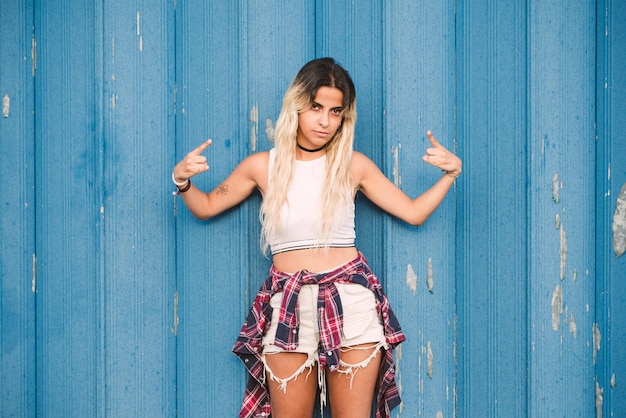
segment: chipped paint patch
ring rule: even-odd
[[[7,118],[9,117],[10,109],[10,98],[8,94],[5,94],[2,99],[2,112],[4,117]]]
[[[612,227],[613,236],[612,239],[612,245],[617,257],[621,257],[626,251],[626,183],[624,183],[617,199],[615,211],[613,216]]]
[[[249,116],[249,120],[251,124],[250,140],[251,150],[256,151],[257,140],[258,134],[258,105],[256,104],[251,108]]]
[[[427,373],[430,379],[433,375],[434,357],[430,341],[428,341],[427,346]]]
[[[269,142],[274,142],[275,136],[275,127],[273,121],[270,119],[266,119],[266,126],[265,131]]]
[[[559,193],[562,186],[559,180],[559,178],[558,173],[555,173],[553,177],[552,184],[552,196],[555,203],[559,203],[560,201]]]
[[[137,35],[139,38],[139,50],[143,52],[143,39],[141,33],[141,16],[139,11],[137,11],[136,14],[136,29]]]
[[[413,294],[417,294],[417,276],[411,264],[407,265],[406,279],[406,283],[409,288]]]
[[[33,254],[32,263],[32,274],[31,287],[32,293],[36,293],[37,273],[37,261],[36,254]]]
[[[36,50],[37,44],[36,39],[33,35],[31,45],[31,50],[32,64],[31,69],[32,77],[35,77],[36,73],[36,67],[37,59]]]
[[[557,230],[560,229],[561,225],[561,223],[560,214],[557,213],[555,217],[555,226]]]
[[[616,378],[614,372],[611,377],[610,384],[612,388],[615,388],[617,386],[616,382]]]
[[[173,327],[170,329],[172,333],[176,336],[177,334],[179,322],[178,311],[178,293],[179,292],[175,291],[174,296],[174,310],[173,315],[174,313],[173,323]]]
[[[593,343],[593,364],[595,365],[597,361],[597,355],[600,350],[601,334],[599,329],[597,323],[594,323],[592,327]]]
[[[114,65],[115,63],[115,38],[112,38],[111,47],[111,64]]]
[[[437,418],[444,418],[443,412],[439,410],[438,412],[437,410],[436,417]]]
[[[552,307],[552,328],[554,331],[558,331],[560,323],[560,316],[562,312],[562,289],[560,285],[557,285],[554,290],[553,293],[551,305]]]
[[[394,184],[399,187],[400,187],[401,183],[401,177],[399,173],[399,150],[401,146],[400,144],[396,147],[392,147],[392,153],[394,162],[393,165],[393,174]]]
[[[577,337],[577,325],[573,312],[571,312],[571,314],[569,328],[570,333],[573,335],[574,339],[578,338]]]
[[[403,357],[402,352],[402,344],[399,344],[394,351],[395,356],[396,378],[396,384],[398,389],[398,393],[402,399],[403,386],[402,385],[402,375],[400,369],[400,363]],[[399,411],[401,415],[404,409],[404,404],[402,400],[399,406]]]
[[[603,393],[604,389],[600,387],[598,382],[596,380],[595,385],[595,396],[596,394],[595,404],[597,412],[597,418],[602,418],[603,395]]]
[[[562,225],[561,225],[559,229],[560,239],[560,247],[559,251],[560,259],[560,277],[562,281],[565,277],[565,275],[567,256],[567,239],[566,234]]]
[[[428,289],[431,294],[434,293],[433,269],[432,266],[432,258],[428,258],[427,271],[427,285]]]

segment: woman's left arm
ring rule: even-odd
[[[375,164],[367,157],[362,154],[355,152],[353,160],[353,177],[358,182],[360,190],[375,204],[387,212],[413,225],[422,225],[440,204],[462,170],[462,163],[460,159],[440,144],[429,131],[427,135],[432,145],[426,152],[422,160],[444,171],[441,178],[432,186],[414,200],[408,196],[385,176]]]

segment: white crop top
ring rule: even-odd
[[[330,247],[351,247],[355,245],[355,210],[354,201],[351,201],[341,209],[336,225],[328,240],[319,240],[318,235],[319,218],[321,214],[321,200],[326,170],[326,154],[318,159],[307,161],[296,160],[290,186],[286,196],[288,201],[281,210],[280,225],[276,236],[268,238],[272,254],[293,250],[313,248],[323,245],[327,242]],[[272,169],[276,153],[273,147],[269,155],[269,175],[271,176]]]

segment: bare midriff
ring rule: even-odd
[[[273,264],[280,271],[288,273],[294,273],[302,270],[306,270],[313,273],[320,272],[326,272],[332,269],[355,259],[358,255],[357,249],[353,247],[344,248],[332,247],[327,249],[319,248],[307,249],[288,251],[273,255]]]

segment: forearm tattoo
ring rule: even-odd
[[[227,194],[229,190],[229,186],[228,184],[222,183],[217,188],[217,195],[225,195]]]

